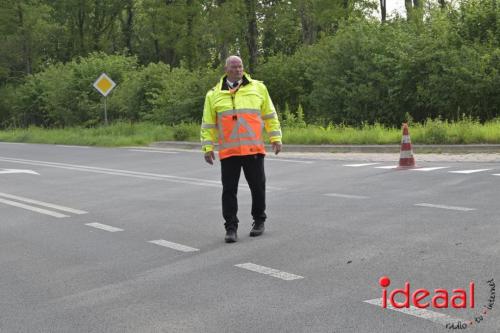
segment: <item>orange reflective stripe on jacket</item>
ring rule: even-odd
[[[264,143],[262,137],[263,122],[260,115],[260,110],[254,109],[240,109],[236,110],[229,110],[217,113],[219,134],[219,154],[221,159],[232,156],[239,155],[247,155],[260,153],[265,154]]]

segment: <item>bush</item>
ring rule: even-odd
[[[61,127],[85,124],[96,124],[103,121],[103,97],[93,88],[93,83],[102,72],[106,72],[117,84],[116,90],[118,90],[127,74],[135,70],[137,66],[137,58],[115,55],[107,55],[103,53],[94,53],[85,58],[81,57],[66,64],[55,64],[46,67],[44,71],[27,77],[24,83],[16,89],[17,97],[13,102],[12,108],[15,112],[22,126],[35,125],[48,127],[52,126]],[[118,113],[114,103],[109,103],[108,116],[110,120],[118,118]]]
[[[190,71],[184,68],[175,68],[161,79],[161,89],[151,93],[151,101],[152,107],[151,120],[164,124],[176,124],[182,122],[201,122],[205,97],[207,91],[216,85],[220,75],[219,71],[206,69],[200,70]]]
[[[150,63],[148,66],[139,68],[138,70],[126,73],[122,84],[116,88],[116,91],[112,93],[110,100],[110,104],[116,107],[116,111],[119,118],[134,121],[149,121],[154,120],[153,108],[156,100],[166,87],[164,85],[165,78],[172,72],[168,65],[161,63]]]
[[[196,123],[182,123],[173,127],[173,136],[175,141],[183,141],[192,140],[199,137],[199,132],[200,128],[198,124]]]

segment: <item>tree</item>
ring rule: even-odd
[[[258,58],[258,40],[259,36],[257,26],[257,15],[256,0],[245,0],[245,3],[247,11],[247,18],[248,32],[246,36],[249,56],[249,70],[252,74],[257,66]]]
[[[386,22],[386,17],[387,11],[386,4],[386,0],[380,0],[380,4],[381,20],[382,22]]]

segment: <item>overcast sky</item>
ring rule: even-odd
[[[399,12],[400,13],[405,13],[405,11],[404,0],[386,0],[387,10],[387,12],[388,14],[395,10]]]

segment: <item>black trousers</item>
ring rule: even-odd
[[[223,189],[222,196],[222,207],[223,217],[226,222],[226,226],[237,226],[239,221],[237,217],[238,208],[237,195],[238,186],[241,170],[243,167],[244,174],[251,191],[252,203],[251,215],[255,221],[265,221],[266,217],[265,211],[266,207],[265,200],[265,183],[266,181],[264,169],[264,154],[255,154],[257,155],[237,156],[229,157],[221,160],[221,169]]]

